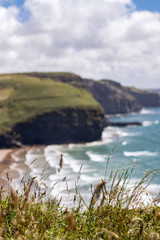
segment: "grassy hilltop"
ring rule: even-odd
[[[18,123],[26,121],[33,118],[38,115],[42,115],[42,114],[69,108],[76,109],[97,110],[102,112],[102,109],[96,100],[87,91],[77,88],[65,83],[54,81],[49,78],[45,78],[41,79],[38,77],[30,76],[26,74],[4,74],[0,76],[0,106],[1,110],[0,119],[0,133],[4,133],[11,130],[12,126]]]

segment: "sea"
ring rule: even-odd
[[[58,199],[62,199],[63,204],[70,204],[74,197],[76,192],[81,195],[87,203],[91,197],[91,193],[96,185],[103,179],[107,180],[109,177],[111,172],[115,172],[118,168],[122,169],[135,165],[133,172],[131,176],[129,186],[131,186],[141,179],[150,170],[160,169],[160,108],[144,108],[138,113],[111,115],[106,116],[110,121],[117,122],[133,122],[137,121],[143,124],[140,126],[114,127],[108,127],[104,129],[102,136],[102,140],[88,143],[79,144],[55,145],[30,147],[25,151],[19,151],[19,153],[11,154],[14,160],[11,166],[10,165],[11,170],[15,170],[19,173],[14,180],[14,186],[18,187],[23,176],[35,177],[44,189],[50,189],[49,195]],[[151,195],[156,196],[160,193],[160,175],[158,173],[147,188],[147,190]]]

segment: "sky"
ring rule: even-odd
[[[0,0],[0,73],[27,72],[37,71],[44,72],[72,72],[86,78],[91,78],[96,80],[105,79],[109,79],[117,81],[123,85],[141,88],[160,88],[160,0],[76,0]]]

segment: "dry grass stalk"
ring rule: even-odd
[[[160,212],[155,208],[153,211],[154,216],[156,217],[159,222],[160,220]]]
[[[61,168],[62,170],[63,164],[63,154],[61,154],[60,157],[59,165],[58,172],[60,172]]]
[[[101,181],[99,184],[98,183],[94,190],[92,196],[90,203],[89,208],[93,207],[94,205],[100,197],[102,190],[105,184],[104,180],[102,178]]]
[[[74,212],[68,212],[67,210],[65,220],[67,224],[69,224],[72,229],[75,230],[77,225],[76,222],[74,214]]]
[[[159,240],[159,234],[158,233],[154,233],[153,238],[153,240]]]

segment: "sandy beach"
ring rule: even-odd
[[[9,177],[13,178],[18,176],[18,171],[11,169],[10,167],[15,161],[14,157],[23,153],[23,155],[26,150],[25,148],[19,149],[0,149],[0,187],[6,185],[7,181],[6,175],[7,171],[9,173]]]
[[[0,152],[0,162],[2,162],[6,159],[9,154],[10,156],[10,153],[14,150],[10,149],[1,149]]]
[[[4,169],[8,168],[12,161],[11,158],[11,153],[15,150],[11,149],[0,149],[0,173],[2,173]]]
[[[7,172],[10,179],[15,179],[20,176],[19,170],[22,169],[26,171],[27,173],[28,169],[24,162],[25,162],[25,155],[28,149],[30,149],[33,147],[22,147],[22,148],[4,149],[0,149],[0,187],[1,187],[5,185],[8,189],[8,182],[6,174]],[[16,169],[15,166],[12,165],[16,165]]]
[[[0,187],[6,185],[6,181],[3,176],[4,171],[8,171],[10,166],[12,162],[11,153],[15,150],[11,149],[0,149]]]

